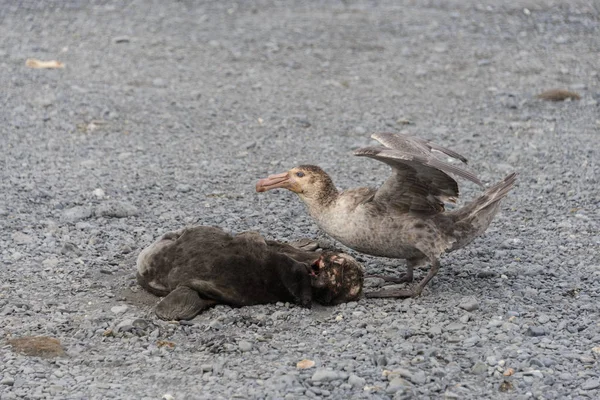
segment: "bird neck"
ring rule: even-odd
[[[320,189],[310,193],[300,193],[299,196],[308,208],[311,214],[320,214],[332,206],[336,201],[339,195],[338,191],[334,184],[329,177],[320,183]]]

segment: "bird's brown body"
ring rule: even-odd
[[[447,172],[466,178],[481,185],[474,174],[453,164],[447,163],[431,155],[432,149],[466,162],[465,158],[452,151],[420,139],[396,134],[379,134],[372,136],[386,147],[372,147],[356,150],[355,155],[372,157],[393,167],[394,173],[379,189],[359,188],[339,192],[328,175],[317,166],[299,166],[286,173],[272,176],[257,183],[257,190],[262,191],[280,187],[287,188],[297,193],[307,206],[309,213],[315,221],[326,233],[350,248],[366,254],[408,260],[408,270],[404,278],[392,281],[411,281],[414,266],[430,261],[432,267],[429,274],[412,290],[379,291],[370,297],[406,297],[420,294],[423,288],[436,273],[439,267],[439,257],[445,252],[463,247],[485,231],[499,208],[499,200],[509,192],[515,182],[516,174],[509,175],[501,182],[487,190],[483,195],[459,209],[448,212],[444,212],[444,202],[455,202],[458,196],[458,184]]]

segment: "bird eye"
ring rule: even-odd
[[[304,172],[296,172],[296,176],[301,178],[305,176]]]

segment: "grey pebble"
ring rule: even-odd
[[[477,361],[471,368],[471,372],[472,372],[477,375],[482,374],[487,372],[488,366],[486,363],[479,361]]]
[[[365,379],[358,376],[354,374],[350,374],[349,378],[348,379],[348,383],[354,387],[362,387],[365,385],[366,381]]]
[[[543,336],[547,335],[548,332],[547,332],[546,328],[539,326],[530,326],[527,330],[526,334],[529,336],[536,337]]]
[[[252,350],[253,346],[252,343],[251,343],[247,341],[240,341],[238,344],[239,349],[243,352],[247,352]]]
[[[465,325],[461,323],[458,323],[454,322],[447,325],[446,324],[445,330],[450,331],[457,331],[461,330],[465,328]]]
[[[317,369],[313,374],[311,378],[311,380],[317,382],[322,382],[320,381],[326,382],[338,379],[340,378],[340,375],[335,371],[327,369]]]
[[[5,375],[1,381],[0,382],[1,385],[12,386],[14,385],[15,381],[11,376]]]
[[[134,328],[132,319],[126,319],[117,324],[116,329],[117,332],[125,332],[130,331]]]
[[[545,314],[541,314],[537,319],[540,324],[544,324],[550,321],[550,317],[549,316]]]
[[[111,312],[112,312],[115,314],[120,314],[124,313],[128,310],[128,306],[126,305],[121,305],[119,306],[115,306],[111,308]]]
[[[96,216],[122,218],[139,215],[139,210],[135,206],[129,203],[118,201],[114,201],[112,202],[104,202],[97,206],[95,212]]]
[[[191,191],[191,186],[186,184],[179,184],[176,186],[176,190],[179,192],[183,193],[187,193]]]
[[[600,387],[600,379],[596,378],[591,378],[587,380],[581,385],[581,389],[584,390],[592,390],[596,389]]]
[[[18,244],[28,244],[33,243],[34,239],[31,235],[26,234],[22,232],[16,232],[11,235],[12,241]]]
[[[66,255],[73,254],[78,256],[82,254],[82,252],[75,244],[68,242],[66,242],[61,246],[60,253],[64,255]]]
[[[395,393],[399,391],[404,389],[411,388],[412,384],[406,380],[397,376],[390,381],[386,390],[387,393]]]
[[[89,218],[93,215],[93,211],[91,207],[81,206],[77,206],[70,208],[63,211],[61,219],[65,222],[74,223]]]
[[[479,304],[478,300],[474,297],[466,297],[462,298],[459,304],[459,307],[467,311],[473,311],[479,308]]]
[[[441,334],[442,333],[442,329],[440,326],[436,325],[435,325],[431,327],[430,327],[428,331],[430,335],[435,336],[437,336]]]
[[[153,78],[152,84],[154,87],[161,88],[165,88],[167,87],[167,83],[164,79],[160,78],[155,78],[154,80]]]

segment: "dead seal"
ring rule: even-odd
[[[309,308],[313,301],[326,305],[333,305],[358,299],[362,293],[364,271],[362,265],[348,255],[338,251],[315,252],[306,249],[316,247],[309,242],[302,243],[297,247],[281,242],[266,240],[257,232],[247,232],[231,235],[218,227],[198,226],[167,233],[140,253],[137,260],[137,280],[144,289],[158,296],[165,296],[155,309],[156,315],[163,320],[185,320],[193,318],[207,308],[217,304],[225,304],[236,307],[279,302],[292,302]]]

